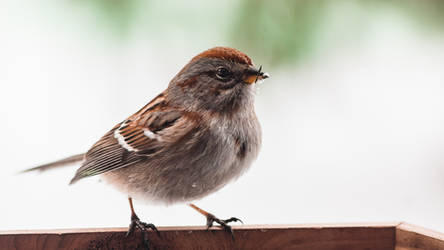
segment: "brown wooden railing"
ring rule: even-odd
[[[273,225],[233,226],[235,240],[226,232],[216,228],[206,232],[205,227],[159,227],[160,237],[153,232],[149,233],[151,249],[271,249],[338,250],[367,249],[392,250],[444,249],[444,235],[433,231],[404,223],[378,223],[380,224],[310,225]],[[79,229],[57,230],[0,231],[0,249],[23,249],[28,250],[45,249],[145,249],[140,232],[125,238],[126,228],[105,228],[103,229]]]

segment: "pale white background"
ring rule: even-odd
[[[221,217],[237,216],[249,224],[268,224],[405,221],[444,232],[444,70],[444,40],[442,36],[421,34],[410,28],[409,21],[390,13],[382,13],[369,25],[367,38],[359,42],[349,42],[338,34],[345,44],[330,50],[325,43],[323,51],[304,63],[282,68],[265,69],[273,76],[258,89],[256,109],[263,127],[263,146],[260,156],[248,173],[218,192],[195,203]],[[106,38],[83,30],[82,21],[61,24],[54,21],[64,15],[60,13],[49,15],[44,6],[31,4],[26,7],[19,1],[5,1],[0,9],[0,124],[1,138],[0,198],[0,230],[50,228],[106,227],[127,226],[129,222],[129,210],[126,197],[95,178],[86,179],[72,186],[67,185],[77,168],[73,167],[42,174],[15,175],[18,171],[42,163],[85,151],[111,127],[137,110],[166,87],[169,81],[191,57],[203,50],[216,45],[228,45],[226,40],[216,38],[190,43],[176,40],[165,42],[154,41],[134,35],[124,45],[108,42]],[[204,225],[205,219],[183,204],[165,207],[141,204],[136,200],[135,205],[140,217],[159,226],[172,225]]]

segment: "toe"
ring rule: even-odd
[[[243,225],[243,221],[240,219],[235,217],[231,217],[231,218],[224,220],[222,220],[226,223],[234,222],[238,222],[238,221],[242,223]]]

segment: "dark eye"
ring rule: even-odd
[[[219,67],[216,72],[216,75],[219,79],[224,80],[225,80],[231,76],[231,73],[227,68],[223,67]]]

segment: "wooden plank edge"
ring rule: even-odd
[[[406,223],[400,223],[396,228],[396,237],[395,250],[402,250],[435,249],[444,249],[444,234],[433,230],[428,229],[418,226]]]
[[[353,250],[368,249],[393,250],[395,245],[395,235],[396,223],[354,223],[352,224],[314,224],[292,225],[247,225],[234,227],[234,241],[229,234],[219,229],[215,229],[207,232],[205,226],[181,227],[158,227],[161,232],[160,237],[150,230],[148,237],[154,249],[264,249],[329,250],[342,249]],[[143,249],[142,235],[138,230],[129,237],[125,237],[127,228],[98,228],[95,229],[32,230],[7,231],[0,235],[0,248],[17,250],[64,249]]]
[[[373,222],[371,223],[327,223],[319,224],[321,223],[305,224],[261,224],[239,225],[233,225],[232,227],[233,231],[244,230],[270,230],[277,229],[281,230],[290,229],[308,229],[339,228],[397,228],[400,222]],[[55,229],[39,229],[17,230],[0,230],[0,235],[39,234],[51,234],[84,233],[111,232],[125,232],[129,229],[126,227],[114,227],[110,228],[77,228]],[[157,227],[160,232],[175,231],[206,231],[206,226],[163,226],[161,227]],[[218,227],[213,227],[212,230],[222,230]]]

